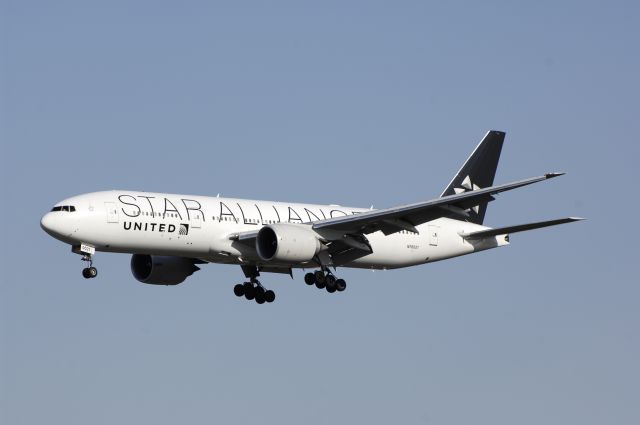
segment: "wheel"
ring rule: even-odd
[[[244,295],[244,285],[242,284],[236,284],[233,289],[236,296],[241,297]]]
[[[89,267],[88,269],[89,277],[91,278],[95,278],[98,274],[97,268],[93,267]]]
[[[275,295],[274,291],[270,290],[267,290],[265,293],[265,301],[269,303],[272,303],[275,299]]]
[[[315,284],[318,289],[322,289],[325,288],[325,282],[323,281],[316,281],[316,283]]]
[[[316,279],[314,273],[308,273],[304,275],[304,280],[307,285],[313,285],[316,281]]]
[[[263,297],[265,293],[265,289],[262,287],[259,286],[255,288],[255,297],[258,297],[259,295]]]
[[[247,300],[253,300],[255,297],[256,292],[254,287],[250,284],[248,290],[246,284],[244,287],[244,291],[245,291],[244,295]]]
[[[326,283],[325,284],[326,288],[329,293],[332,293],[336,291],[336,279],[334,276],[330,275],[328,275],[326,279]]]
[[[82,276],[86,279],[92,278],[91,277],[90,272],[89,273],[89,268],[84,268],[82,271]]]
[[[344,279],[339,279],[335,281],[336,289],[336,290],[340,292],[344,291],[346,288],[346,283]]]
[[[265,294],[263,290],[262,292],[256,291],[255,298],[255,300],[257,304],[261,304],[265,303]]]
[[[325,279],[325,275],[323,271],[319,270],[314,273],[314,276],[316,281],[316,285],[318,282],[323,283],[324,283]]]

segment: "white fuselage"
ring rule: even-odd
[[[88,244],[98,251],[188,257],[216,263],[239,264],[260,262],[254,250],[230,239],[231,235],[259,229],[263,226],[278,223],[288,223],[306,226],[311,222],[328,218],[361,213],[370,210],[332,205],[322,205],[291,203],[129,191],[104,191],[75,196],[55,204],[60,210],[47,213],[42,219],[42,227],[55,238],[72,245]],[[420,233],[403,231],[386,236],[380,231],[366,235],[373,253],[343,265],[349,267],[381,269],[411,266],[467,254],[508,244],[504,238],[497,237],[474,242],[466,240],[459,235],[487,228],[476,224],[445,218],[440,218],[416,227]],[[287,267],[305,267],[309,264],[281,264]]]

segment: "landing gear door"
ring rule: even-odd
[[[118,223],[119,219],[118,212],[116,205],[114,202],[105,202],[105,207],[107,215],[107,223]]]
[[[429,236],[429,245],[432,246],[438,246],[439,230],[439,226],[431,225],[428,226]]]

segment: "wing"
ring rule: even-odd
[[[415,226],[430,221],[443,217],[453,217],[462,220],[469,218],[469,210],[480,204],[494,200],[494,195],[559,176],[564,173],[548,173],[543,176],[531,178],[502,185],[446,196],[432,200],[385,209],[370,211],[354,215],[327,219],[316,221],[309,225],[321,235],[331,257],[331,264],[338,266],[345,264],[371,253],[372,249],[365,235],[380,230],[386,235],[392,234],[404,230],[419,233]],[[229,239],[249,247],[254,247],[258,231],[253,231],[236,233],[229,235]],[[473,236],[480,237],[479,233]]]
[[[331,230],[338,231],[344,234],[368,234],[377,231],[381,231],[386,235],[398,232],[402,230],[407,230],[418,233],[415,226],[443,217],[455,217],[463,220],[469,216],[468,210],[473,208],[482,203],[494,200],[493,195],[563,175],[565,173],[548,173],[543,176],[531,178],[507,184],[446,196],[432,200],[379,210],[375,210],[354,215],[321,220],[314,222],[312,226],[314,230]]]

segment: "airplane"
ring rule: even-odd
[[[235,295],[262,304],[275,301],[275,292],[265,288],[258,279],[261,273],[281,273],[293,276],[293,269],[304,269],[304,283],[332,293],[345,291],[347,282],[335,275],[338,267],[380,270],[400,268],[430,263],[508,245],[510,234],[582,220],[572,217],[497,228],[483,226],[488,204],[497,194],[560,176],[565,173],[547,173],[541,176],[493,186],[494,179],[505,136],[502,131],[489,131],[462,166],[438,198],[384,209],[278,202],[120,190],[93,192],[72,197],[59,202],[41,218],[41,227],[47,234],[71,246],[72,252],[80,255],[87,266],[81,272],[85,278],[95,278],[98,272],[92,261],[96,252],[131,253],[131,270],[134,278],[143,283],[159,285],[177,285],[198,270],[203,263],[238,264],[247,280],[233,287]]]

